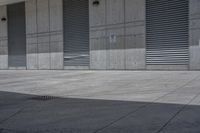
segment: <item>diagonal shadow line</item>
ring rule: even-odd
[[[137,112],[143,108],[145,108],[153,104],[158,100],[159,100],[168,95],[171,94],[176,91],[186,86],[191,83],[195,80],[200,77],[200,75],[199,75],[197,76],[196,76],[192,79],[180,87],[179,87],[176,89],[175,89],[172,91],[163,95],[152,101],[152,103],[148,103],[142,106],[135,110],[130,112],[123,116],[122,116],[114,121],[113,121],[105,126],[101,128],[100,128],[93,132],[93,133],[97,133],[104,130],[105,129],[116,123],[121,120],[128,117],[128,116]],[[169,119],[156,133],[161,133],[159,132],[163,130],[162,129],[168,125],[172,119],[174,119],[185,107],[189,104],[199,95],[200,95],[200,93],[198,94],[187,103],[188,104],[183,105],[183,107],[174,114],[176,115],[171,116],[173,117]]]
[[[196,99],[200,94],[199,92],[197,95],[190,100],[187,104],[183,105],[182,109],[181,107],[180,109],[181,110],[178,110],[166,123],[155,133],[159,133],[166,127],[167,127],[168,124],[178,115],[191,103],[192,103],[192,101]]]

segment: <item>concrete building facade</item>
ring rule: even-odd
[[[183,57],[181,53],[176,56],[176,49],[172,55],[169,52],[163,56],[162,49],[160,55],[164,61],[172,58],[176,61],[168,64],[166,63],[150,64],[147,60],[153,56],[148,56],[148,49],[147,44],[149,35],[147,31],[149,30],[147,22],[149,18],[147,15],[148,1],[159,2],[159,0],[78,0],[75,2],[80,3],[78,6],[72,2],[73,6],[70,5],[70,0],[1,0],[0,5],[0,69],[17,69],[40,70],[51,70],[74,69],[108,70],[189,70],[200,70],[200,0],[184,0],[188,4],[188,8],[184,11],[188,11],[188,16],[185,20],[185,24],[189,24],[183,30],[187,31],[186,36],[181,37],[189,40]],[[12,40],[16,40],[14,36],[19,33],[12,34],[12,30],[20,31],[20,28],[14,23],[10,27],[12,18],[12,13],[9,12],[9,8],[20,3],[24,3],[25,32],[24,36],[26,41],[25,44],[26,52],[25,50],[26,65],[22,66],[18,65],[14,66],[10,65],[9,61],[11,57],[12,49],[17,49],[12,44]],[[73,47],[72,51],[80,45],[74,47],[70,45],[65,45],[67,38],[66,33],[68,29],[73,31],[73,27],[82,25],[83,30],[73,35],[74,40],[78,39],[78,34],[83,33],[80,37],[87,34],[86,28],[88,27],[88,37],[89,65],[81,65],[77,62],[81,61],[86,62],[85,53],[81,53],[80,58],[76,55],[73,56],[72,61],[74,65],[69,65],[66,63],[70,63],[71,57],[65,55],[65,50],[67,46]],[[88,10],[88,22],[83,19],[85,25],[82,23],[76,25],[76,21],[81,22],[82,9],[85,10],[85,15]],[[64,26],[67,20],[65,15],[69,13],[67,16],[71,17],[70,23],[73,18],[71,25]],[[81,1],[86,2],[88,7],[81,7]],[[185,57],[184,63],[175,63]],[[63,9],[67,9],[70,8],[66,14]],[[151,10],[155,9],[152,6],[148,6]],[[81,9],[81,12],[76,13],[79,9]],[[178,5],[182,0],[178,0]],[[74,11],[69,7],[74,7]],[[163,22],[159,19],[158,17],[158,22]],[[20,14],[16,21],[20,18]],[[81,29],[80,26],[76,29]],[[164,0],[166,3],[168,0]],[[153,20],[148,22],[154,22]],[[170,20],[168,23],[170,26]]]

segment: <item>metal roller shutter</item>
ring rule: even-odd
[[[64,47],[64,65],[67,66],[89,66],[89,13],[88,0],[64,0]]]
[[[189,44],[188,40],[189,26],[189,7],[188,0],[146,0],[146,28],[147,39],[146,37],[147,44],[146,61],[147,65],[188,65],[189,59]]]
[[[26,67],[26,43],[25,24],[25,4],[24,2],[16,4],[8,5],[7,9],[8,17],[8,61],[9,67]]]

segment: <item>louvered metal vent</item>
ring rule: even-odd
[[[147,47],[146,60],[147,65],[188,65],[189,59],[189,44],[188,40],[189,26],[189,14],[188,16],[189,11],[189,7],[188,0],[146,0],[146,27],[147,37],[146,39],[147,43]]]
[[[88,0],[77,0],[79,1],[73,0],[64,0],[64,65],[67,66],[89,66],[89,17]]]
[[[9,56],[8,57],[8,61],[9,67],[26,67],[26,45],[25,26],[25,4],[23,1],[22,3],[12,4],[7,6],[8,22],[8,52]]]

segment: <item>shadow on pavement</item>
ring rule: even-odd
[[[66,98],[50,97],[40,97],[33,95],[5,92],[0,92],[0,133],[200,133],[200,106],[190,105],[186,106],[178,104],[152,103],[145,102],[101,100],[89,99]]]

